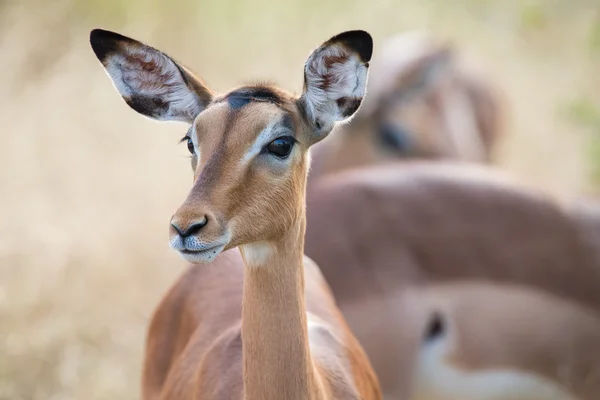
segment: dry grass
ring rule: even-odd
[[[184,265],[167,247],[167,220],[184,196],[191,179],[185,147],[175,145],[184,128],[176,125],[158,125],[136,115],[120,101],[86,43],[90,28],[98,26],[118,30],[156,45],[197,70],[214,87],[222,90],[251,78],[270,78],[289,89],[300,90],[303,59],[316,44],[343,29],[360,27],[371,31],[377,41],[404,29],[429,29],[456,40],[482,60],[506,91],[511,110],[510,134],[500,148],[499,163],[522,178],[555,191],[579,193],[591,190],[585,146],[596,128],[593,117],[600,108],[600,13],[593,1],[572,1],[378,0],[366,2],[357,0],[274,2],[259,0],[250,5],[231,1],[106,1],[102,2],[17,0],[0,2],[0,51],[3,67],[0,76],[0,168],[0,399],[137,399],[138,384],[145,329],[153,307]]]

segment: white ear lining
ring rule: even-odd
[[[359,55],[348,50],[343,45],[335,44],[330,44],[315,51],[308,60],[305,67],[305,90],[304,97],[309,118],[324,128],[330,127],[336,122],[346,120],[353,115],[365,94],[368,69],[367,65],[361,60]]]
[[[199,98],[193,90],[187,86],[180,70],[172,60],[163,54],[153,49],[124,46],[124,52],[115,54],[106,60],[105,67],[116,88],[125,100],[137,111],[150,117],[160,120],[176,120],[184,122],[191,122],[202,109]]]

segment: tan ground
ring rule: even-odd
[[[88,31],[95,26],[113,29],[156,45],[198,71],[215,88],[223,90],[249,79],[272,79],[292,91],[301,89],[302,63],[312,48],[328,37],[344,29],[361,28],[372,32],[376,42],[405,29],[431,29],[456,40],[481,59],[506,90],[511,109],[510,136],[501,144],[499,163],[525,180],[556,192],[581,193],[590,191],[588,145],[600,107],[600,11],[596,1],[541,0],[537,1],[414,0],[254,1],[252,6],[223,0],[213,2],[184,0],[152,1],[0,0],[0,224],[0,400],[137,399],[142,349],[148,316],[160,297],[182,269],[183,263],[167,246],[167,222],[190,185],[191,173],[185,147],[175,145],[185,131],[181,125],[159,125],[134,114],[118,97],[88,46]]]

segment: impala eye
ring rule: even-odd
[[[289,136],[284,136],[286,137],[281,137],[274,140],[268,144],[265,148],[268,152],[278,157],[283,159],[289,156],[293,147],[295,140]]]
[[[187,147],[190,153],[193,155],[195,154],[195,150],[193,142],[191,138],[191,137],[186,135],[178,142],[181,143],[185,142],[187,143]]]
[[[379,126],[379,133],[382,144],[388,148],[393,150],[401,154],[410,152],[411,148],[410,138],[410,134],[406,130],[399,126],[393,125],[389,123],[381,123]]]
[[[187,140],[187,147],[190,153],[193,154],[195,153],[195,150],[194,145],[192,139],[188,137]]]

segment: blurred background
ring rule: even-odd
[[[156,46],[195,70],[214,89],[224,91],[233,86],[258,79],[271,81],[298,93],[302,86],[302,65],[312,49],[331,36],[345,29],[365,29],[374,36],[375,46],[390,35],[410,29],[427,30],[456,42],[459,49],[476,57],[505,93],[508,106],[507,133],[496,152],[496,163],[523,181],[561,195],[575,196],[600,194],[600,4],[595,0],[328,0],[279,1],[123,0],[0,0],[0,121],[2,128],[0,135],[0,399],[137,399],[145,333],[152,310],[185,265],[167,245],[168,219],[186,195],[192,176],[185,145],[176,145],[187,129],[182,125],[154,123],[136,114],[120,99],[87,43],[90,29],[97,27],[114,30]]]

